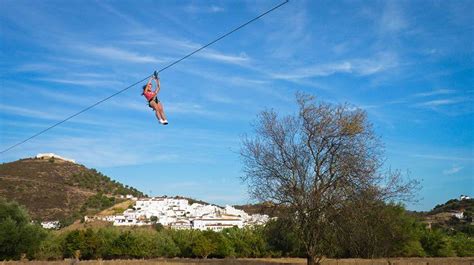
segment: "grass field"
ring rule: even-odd
[[[203,265],[256,265],[260,264],[265,265],[286,265],[293,264],[295,265],[306,264],[306,260],[302,259],[297,259],[290,258],[286,259],[210,259],[206,260],[194,259],[165,259],[143,260],[101,260],[81,261],[77,262],[73,260],[55,261],[6,261],[0,262],[0,265],[18,265],[22,264],[39,265],[70,265],[74,264],[95,265],[111,265],[115,264],[120,265]],[[379,259],[342,259],[338,260],[326,259],[321,263],[325,265],[474,265],[474,257],[470,258],[401,258]]]

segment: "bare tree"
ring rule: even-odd
[[[337,230],[336,216],[340,215],[348,201],[362,192],[370,190],[380,199],[393,199],[410,194],[414,182],[402,183],[399,174],[381,173],[383,150],[379,140],[375,135],[364,111],[345,105],[334,105],[315,101],[312,96],[297,93],[298,113],[292,116],[280,117],[272,110],[264,111],[260,114],[256,123],[254,137],[244,137],[241,150],[245,173],[243,180],[248,183],[250,194],[259,201],[268,202],[285,207],[290,212],[288,216],[304,245],[308,264],[319,264],[327,247]]]

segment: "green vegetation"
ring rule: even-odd
[[[0,198],[0,260],[11,259],[19,259],[22,254],[26,254],[26,257],[32,258],[34,254],[39,252],[40,243],[44,240],[47,233],[39,226],[31,223],[30,219],[25,209],[21,207],[15,202],[8,202],[2,198]]]
[[[474,199],[466,199],[462,200],[452,199],[443,204],[437,205],[430,212],[426,213],[418,213],[419,216],[422,217],[439,216],[433,220],[432,227],[443,230],[447,231],[450,235],[454,235],[460,232],[472,237],[474,236],[474,226],[470,224],[473,222],[474,210]],[[462,211],[464,214],[464,218],[461,220],[447,213],[454,211]]]
[[[49,260],[57,260],[74,257],[80,254],[80,259],[114,259],[171,257],[194,258],[224,258],[228,257],[245,258],[276,257],[305,257],[305,250],[290,222],[283,218],[272,220],[265,226],[241,229],[236,228],[226,229],[221,232],[190,230],[169,230],[158,224],[148,227],[122,228],[112,227],[67,231],[47,231],[32,223],[24,208],[15,203],[0,199],[0,260],[19,259],[24,254],[28,259]],[[438,229],[428,229],[414,217],[408,214],[402,206],[378,202],[365,208],[368,212],[358,212],[345,222],[344,226],[339,228],[339,233],[326,235],[324,256],[335,258],[421,257],[447,257],[456,256],[463,257],[474,256],[474,239],[468,235],[461,232]],[[104,207],[112,201],[103,195],[97,195],[87,203],[88,207]]]
[[[136,197],[144,197],[144,194],[138,190],[132,187],[127,186],[113,180],[94,169],[73,174],[71,178],[68,183],[70,185],[106,194],[121,195],[125,195],[130,194]]]
[[[116,197],[106,196],[100,192],[86,199],[84,203],[78,211],[74,211],[69,217],[63,218],[59,220],[61,228],[67,227],[73,223],[77,220],[81,219],[87,215],[92,215],[111,207],[116,204],[120,202],[120,200],[115,198]]]
[[[103,210],[111,207],[117,203],[118,203],[117,199],[114,197],[109,197],[104,195],[104,194],[100,192],[88,198],[81,208],[79,212],[83,215],[85,215],[91,212],[96,213]]]

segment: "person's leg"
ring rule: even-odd
[[[164,120],[168,120],[166,118],[166,116],[164,112],[163,104],[160,102],[158,104],[158,109],[160,113],[160,116],[163,117]]]
[[[158,104],[156,102],[152,101],[151,103],[150,101],[150,104],[154,110],[155,112],[155,114],[157,118],[161,123],[164,119],[161,115]]]

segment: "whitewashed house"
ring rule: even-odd
[[[203,230],[207,230],[220,231],[225,228],[237,227],[242,228],[243,226],[243,220],[240,218],[228,218],[230,217],[224,218],[219,217],[213,218],[208,217],[206,218],[202,218],[194,219],[192,222],[192,228],[194,229]]]
[[[188,220],[184,220],[183,218],[182,220],[178,220],[169,224],[170,228],[179,230],[186,229],[191,229],[192,227],[191,222]]]
[[[115,217],[114,221],[114,225],[122,226],[145,225],[151,225],[150,219],[155,216],[158,223],[173,229],[194,229],[220,231],[225,228],[233,227],[235,226],[241,228],[248,225],[264,224],[269,218],[265,215],[249,215],[242,210],[238,210],[231,206],[226,206],[224,209],[214,205],[205,205],[197,203],[190,205],[186,199],[176,199],[164,197],[158,197],[156,198],[149,198],[137,199],[133,209],[128,209],[124,211],[123,215]]]
[[[59,159],[65,161],[71,162],[72,163],[76,163],[75,160],[62,157],[53,153],[38,153],[35,158],[40,159],[51,159],[49,158]]]
[[[460,211],[451,211],[450,214],[454,217],[458,219],[463,219],[464,217],[464,212]]]
[[[58,221],[43,221],[45,222],[41,222],[41,226],[45,229],[59,229],[60,225],[60,222]]]

